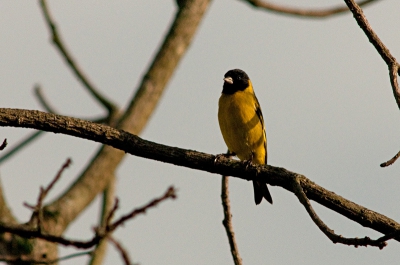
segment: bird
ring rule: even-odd
[[[236,155],[241,161],[246,161],[252,164],[262,165],[267,164],[267,141],[263,116],[259,102],[254,92],[252,83],[249,77],[243,70],[237,69],[231,69],[224,76],[224,80],[222,92],[218,104],[218,119],[220,128],[224,141],[228,148],[228,154]],[[254,192],[254,198],[256,205],[260,204],[264,197],[269,203],[273,203],[272,198],[266,183],[254,180],[253,182]]]

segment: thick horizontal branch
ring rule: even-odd
[[[294,193],[292,183],[298,174],[280,167],[268,166],[249,166],[238,161],[222,158],[216,161],[214,155],[164,145],[144,140],[137,136],[107,126],[69,117],[30,110],[10,109],[0,108],[0,126],[24,127],[69,135],[106,144],[130,154],[141,157],[221,175],[227,175],[247,180],[259,179],[275,186],[279,186]],[[308,198],[362,225],[373,229],[384,234],[388,234],[400,229],[400,224],[387,217],[348,200],[316,184],[305,177],[300,177],[299,181]]]

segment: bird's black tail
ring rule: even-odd
[[[266,183],[259,182],[257,181],[253,181],[254,193],[254,197],[256,205],[260,204],[262,200],[262,198],[265,198],[268,202],[272,204],[273,203],[271,195],[269,191]]]

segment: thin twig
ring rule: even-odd
[[[41,197],[42,202],[43,200],[48,193],[59,179],[60,179],[61,175],[64,171],[66,169],[71,165],[72,161],[69,157],[59,170],[54,178],[51,182],[44,190]]]
[[[128,253],[125,249],[116,239],[111,236],[109,236],[108,239],[116,248],[121,255],[122,258],[125,264],[126,265],[132,265],[132,261],[131,263],[130,258]]]
[[[392,165],[400,156],[400,150],[394,157],[389,160],[385,162],[380,164],[381,167],[386,167]]]
[[[62,56],[78,79],[90,93],[102,106],[106,108],[110,115],[112,113],[117,109],[113,103],[99,92],[100,91],[88,78],[83,72],[83,70],[81,69],[65,46],[60,35],[59,35],[56,24],[50,13],[45,0],[40,0],[40,6],[42,10],[46,23],[51,33],[53,42]]]
[[[36,206],[32,206],[26,203],[24,203],[25,206],[29,208],[34,210],[32,214],[31,221],[33,221],[36,216],[37,224],[37,228],[39,232],[43,230],[41,225],[44,217],[43,216],[43,208],[42,210],[43,201],[47,195],[50,190],[52,189],[56,182],[60,179],[61,175],[65,169],[69,167],[72,161],[69,157],[59,170],[56,175],[46,188],[40,187],[40,192],[38,197]]]
[[[169,198],[174,199],[176,198],[176,192],[173,186],[170,186],[163,196],[160,197],[153,200],[145,206],[135,209],[131,212],[121,217],[116,221],[110,225],[109,226],[109,231],[112,231],[123,223],[130,219],[133,219],[136,215],[140,214],[144,214],[148,209],[156,206],[161,202]]]
[[[167,190],[163,196],[154,199],[147,204],[142,207],[135,209],[130,213],[121,217],[115,222],[110,224],[106,224],[102,227],[94,228],[95,234],[92,239],[87,241],[73,240],[60,236],[52,235],[40,229],[36,228],[32,228],[26,225],[16,225],[0,224],[0,233],[9,232],[20,236],[24,238],[39,238],[51,242],[66,246],[73,246],[77,248],[84,249],[92,248],[94,246],[99,243],[102,239],[107,237],[115,230],[120,226],[121,226],[127,221],[134,218],[139,214],[143,214],[149,209],[156,206],[163,201],[176,198],[176,193],[174,187],[170,186]]]
[[[314,210],[310,202],[304,192],[301,186],[299,178],[295,177],[293,180],[293,187],[295,194],[304,207],[311,218],[321,231],[334,243],[339,243],[356,247],[361,246],[375,246],[381,249],[383,248],[388,244],[384,241],[379,240],[373,240],[368,237],[360,238],[346,238],[339,235],[335,234],[333,230],[328,227],[319,217]]]
[[[28,263],[35,264],[52,264],[57,263],[60,261],[68,260],[74,258],[86,255],[91,255],[93,251],[86,251],[84,252],[80,252],[68,255],[52,260],[48,261],[49,260],[44,261],[36,260],[32,259],[24,258],[24,256],[0,256],[0,261],[1,261],[13,264],[18,264],[23,261],[23,264],[30,264]]]
[[[224,211],[224,218],[223,222],[222,222],[225,228],[229,243],[232,256],[235,265],[241,265],[242,263],[242,258],[240,257],[239,250],[237,245],[232,223],[232,216],[230,207],[229,192],[229,177],[227,176],[222,176],[221,198]]]
[[[6,140],[5,138],[0,146],[0,151],[4,150],[8,143],[7,142],[7,138]]]
[[[307,18],[324,18],[343,13],[348,12],[348,8],[344,6],[332,7],[328,8],[312,9],[308,9],[289,7],[271,3],[265,0],[241,0],[246,2],[255,7],[264,9],[273,12],[286,15],[290,15],[295,16]],[[358,2],[360,6],[366,5],[380,0],[365,0]]]

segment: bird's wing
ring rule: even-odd
[[[263,117],[260,105],[258,100],[255,94],[254,95],[255,107],[255,111],[261,123],[263,130],[264,137],[265,141],[264,140],[265,156],[265,164],[267,164],[267,144],[265,128]]]

